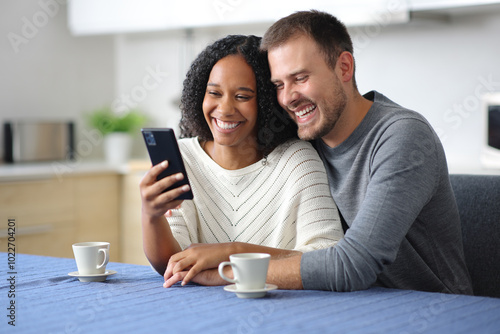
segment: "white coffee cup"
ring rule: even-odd
[[[82,242],[80,243],[76,243],[72,245],[73,250],[78,270],[78,275],[89,275],[104,274],[107,265],[109,261],[109,252],[110,242]]]
[[[268,267],[270,259],[270,255],[265,253],[242,253],[238,254],[234,254],[230,255],[230,262],[223,262],[219,264],[218,270],[221,277],[225,280],[231,283],[236,283],[236,290],[256,290],[265,288]],[[233,270],[234,279],[225,276],[223,271],[225,266],[231,266]]]

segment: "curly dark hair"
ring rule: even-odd
[[[270,72],[267,57],[267,53],[259,49],[261,38],[253,35],[246,36],[242,35],[230,35],[216,41],[204,49],[193,62],[184,80],[180,106],[182,113],[180,124],[180,137],[184,138],[197,136],[202,140],[213,140],[212,134],[203,114],[202,106],[210,73],[214,65],[221,59],[230,55],[241,55],[252,68],[256,76],[258,114],[257,119],[257,142],[263,153],[267,155],[280,144],[291,138],[297,138],[297,126],[288,116],[278,103],[274,86],[270,81]]]

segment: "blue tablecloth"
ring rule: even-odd
[[[76,278],[68,276],[68,272],[77,271],[74,259],[55,258],[29,255],[17,255],[13,275],[7,267],[7,253],[0,253],[1,280],[0,285],[0,304],[1,314],[0,333],[244,333],[468,333],[500,333],[500,299],[377,288],[357,292],[341,293],[318,291],[301,291],[277,290],[269,292],[264,299],[239,299],[233,293],[224,291],[222,287],[207,287],[195,285],[177,286],[167,289],[162,287],[163,279],[149,267],[118,263],[109,263],[107,268],[119,272],[103,282],[82,283]],[[12,310],[8,310],[13,300],[15,307],[14,316],[15,326],[10,325]]]

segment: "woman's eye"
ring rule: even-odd
[[[243,95],[238,95],[237,94],[236,99],[241,100],[247,101],[248,100],[252,97],[249,96]]]
[[[220,93],[216,91],[207,91],[207,94],[211,96],[217,97],[220,96]]]

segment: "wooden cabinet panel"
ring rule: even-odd
[[[149,263],[144,253],[142,245],[141,212],[141,201],[139,189],[139,183],[146,171],[140,167],[138,170],[131,170],[123,179],[123,190],[121,195],[122,211],[121,223],[122,231],[122,262],[136,264],[142,264],[147,265]]]
[[[72,179],[42,178],[23,182],[0,182],[0,244],[6,243],[6,235],[8,219],[15,219],[15,244],[17,253],[37,254],[51,256],[72,257],[71,243],[74,239],[75,227],[74,184]],[[6,251],[6,247],[2,246],[2,251]]]
[[[9,182],[0,182],[0,246],[2,251],[7,251],[7,237],[8,219],[14,219],[16,228],[15,242],[17,253],[21,253],[62,257],[73,257],[71,245],[76,242],[85,241],[107,241],[111,243],[111,261],[120,261],[120,233],[119,226],[120,206],[119,199],[121,176],[117,173],[106,173],[102,174],[68,175],[62,178],[47,177],[36,180]]]
[[[48,230],[42,232],[34,233],[21,234],[16,237],[16,252],[20,253],[72,258],[73,257],[72,246],[74,240],[71,236],[75,236],[75,227],[71,224],[56,224],[51,226]],[[16,221],[17,226],[23,226],[22,222],[18,224]],[[4,238],[0,239],[0,240],[4,240]]]
[[[110,242],[110,261],[120,261],[120,255],[119,209],[120,207],[119,201],[120,185],[121,176],[117,174],[110,174],[107,175],[78,176],[74,178],[75,186],[75,197],[76,229],[75,242],[94,241],[105,241]]]
[[[0,218],[3,223],[8,218],[14,218],[24,226],[43,225],[57,223],[74,222],[74,185],[72,179],[63,179],[50,178],[26,182],[0,183]]]

